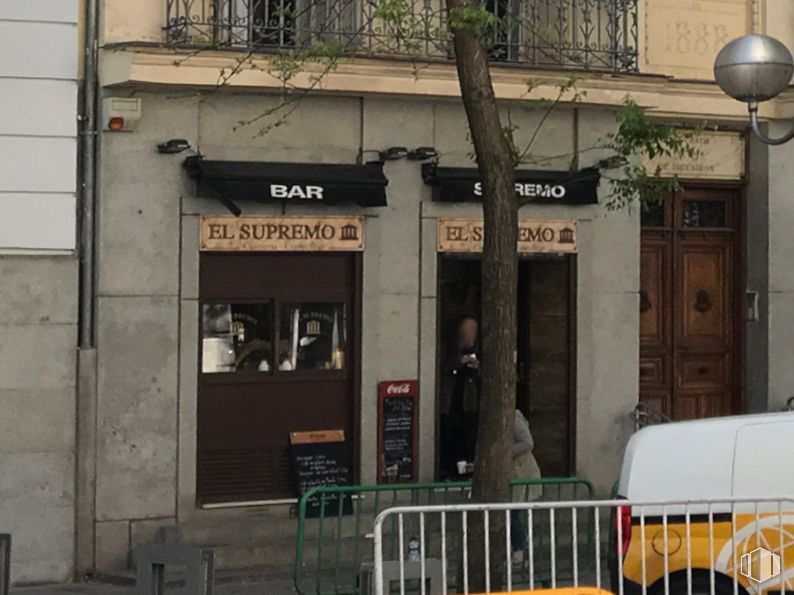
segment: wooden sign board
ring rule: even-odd
[[[316,487],[327,487],[352,484],[352,475],[349,450],[342,430],[323,430],[307,432],[290,432],[291,451],[298,490],[301,495]],[[306,517],[311,518],[323,515],[339,514],[341,505],[343,514],[352,514],[352,503],[349,495],[329,494],[322,499],[315,497],[308,500],[306,508]]]
[[[687,179],[742,180],[745,174],[745,145],[744,138],[740,133],[703,131],[696,136],[691,143],[700,153],[696,158],[661,157],[653,160],[646,160],[645,165],[649,172],[655,172],[658,165],[662,175]]]
[[[202,216],[200,222],[200,250],[205,251],[362,251],[364,247],[364,222],[362,217],[328,217]]]
[[[385,483],[415,482],[417,477],[417,453],[418,381],[413,380],[403,381],[383,381],[378,384],[378,482]]]
[[[577,249],[576,220],[523,220],[519,222],[518,241],[518,253],[575,253]],[[481,252],[483,247],[483,220],[467,219],[439,219],[437,230],[437,247],[439,252],[462,253],[474,253]]]

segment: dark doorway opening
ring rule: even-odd
[[[534,454],[544,476],[568,476],[574,472],[575,434],[575,256],[544,256],[522,258],[519,263],[519,286],[517,307],[518,341],[516,359],[516,406],[529,420],[535,444]],[[439,289],[438,394],[439,426],[437,447],[439,474],[442,479],[460,479],[456,461],[469,460],[475,447],[477,408],[472,412],[472,397],[461,389],[460,360],[467,350],[479,356],[477,342],[471,347],[462,346],[459,337],[462,321],[471,318],[480,321],[481,295],[480,262],[479,257],[443,255],[440,259]],[[457,395],[458,402],[453,404],[452,395]]]

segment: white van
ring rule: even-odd
[[[618,486],[619,497],[635,500],[662,500],[746,498],[794,495],[794,411],[677,422],[647,427],[634,434],[627,445]]]
[[[623,557],[623,581],[626,593],[640,593],[643,583],[651,594],[664,592],[664,576],[668,575],[670,593],[687,592],[687,568],[691,569],[693,592],[710,593],[712,569],[716,595],[733,595],[735,577],[739,587],[747,593],[771,592],[794,589],[794,411],[669,423],[647,427],[633,435],[627,446],[617,490],[617,497],[635,502],[678,502],[690,500],[763,499],[792,497],[791,501],[773,503],[693,505],[644,508],[624,506],[617,511],[615,526],[621,537],[614,553]],[[782,565],[769,586],[764,586],[735,570],[739,559],[744,560],[761,546],[783,554]],[[666,547],[661,545],[665,538],[664,523],[667,527]],[[613,579],[618,577],[613,564]]]

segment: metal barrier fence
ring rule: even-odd
[[[445,482],[441,483],[323,487],[310,490],[300,500],[298,512],[298,526],[294,572],[294,586],[301,595],[363,595],[359,578],[363,566],[372,563],[372,529],[378,515],[388,508],[403,506],[455,505],[469,502],[471,482]],[[593,486],[588,481],[578,478],[545,478],[540,480],[512,481],[513,500],[520,502],[535,501],[590,500],[595,496]],[[387,555],[394,557],[398,551],[398,526],[393,523],[382,530]],[[320,515],[316,518],[308,518],[311,510]]]
[[[516,589],[539,588],[539,570],[548,567],[548,586],[609,588],[618,595],[740,595],[775,592],[783,595],[794,588],[794,498],[780,498],[639,502],[620,500],[544,503],[464,504],[441,506],[396,507],[381,512],[374,524],[374,562],[371,592],[377,595],[416,593],[426,595],[511,592]],[[388,527],[396,523],[399,546],[396,557],[389,553],[387,543]],[[516,531],[521,533],[524,560],[516,564]],[[542,518],[546,533],[545,545],[539,541],[538,520]],[[409,547],[412,536],[418,535],[418,544]],[[526,570],[527,582],[519,577]]]

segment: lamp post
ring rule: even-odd
[[[779,145],[794,139],[794,128],[781,138],[771,138],[765,135],[760,128],[758,120],[758,103],[774,98],[788,86],[794,71],[794,59],[786,46],[776,39],[763,35],[746,35],[729,42],[717,55],[714,66],[714,73],[717,84],[728,95],[747,104],[753,133],[763,142],[772,145]]]

